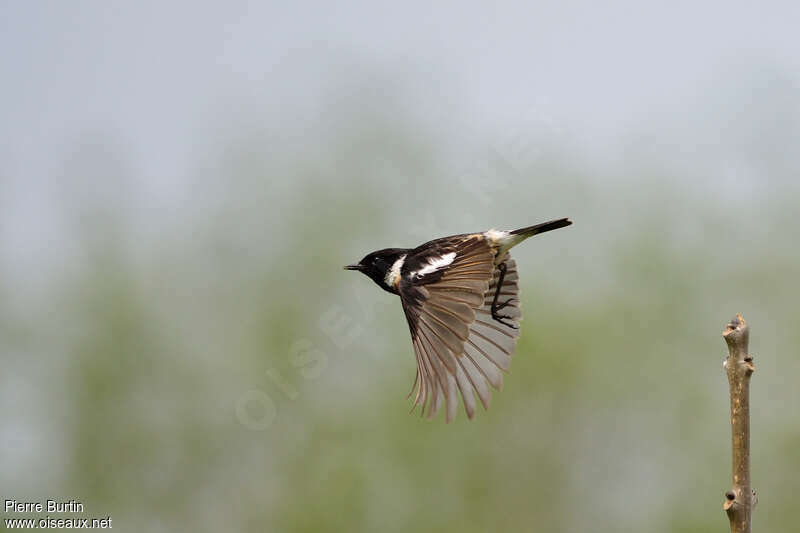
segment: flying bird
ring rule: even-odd
[[[463,234],[435,239],[412,249],[388,248],[370,253],[357,263],[343,268],[362,272],[384,290],[399,296],[409,326],[417,364],[416,378],[408,396],[415,395],[411,411],[421,405],[421,414],[432,418],[445,403],[445,421],[450,422],[455,416],[460,392],[468,419],[473,418],[476,406],[475,393],[486,410],[490,402],[490,385],[498,391],[502,385],[502,371],[508,371],[519,333],[520,307],[517,265],[508,252],[512,247],[535,235],[571,225],[570,219],[563,218],[512,231],[491,230],[481,233]]]

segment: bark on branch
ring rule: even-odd
[[[750,433],[749,388],[751,376],[755,369],[752,356],[748,354],[749,328],[742,316],[738,314],[728,325],[723,335],[728,347],[729,353],[724,365],[729,382],[732,438],[732,460],[733,480],[732,489],[726,492],[723,507],[729,519],[731,533],[750,533],[752,513],[756,501],[755,492],[751,489],[750,474]]]

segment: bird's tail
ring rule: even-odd
[[[542,233],[568,226],[572,224],[572,221],[567,218],[562,218],[515,230],[510,232],[511,235],[517,235],[523,238],[521,240]]]
[[[571,225],[573,223],[567,218],[562,218],[515,230],[507,233],[502,232],[503,236],[498,241],[499,247],[495,261],[500,262],[504,258],[507,251],[532,236]]]

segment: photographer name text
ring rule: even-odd
[[[60,502],[48,499],[44,504],[40,502],[24,502],[13,499],[9,500],[5,500],[4,507],[6,513],[29,513],[33,512],[64,513],[80,513],[84,512],[84,505],[80,502],[76,500],[71,500]]]

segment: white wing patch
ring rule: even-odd
[[[451,264],[456,256],[456,252],[450,252],[439,257],[429,259],[428,264],[415,273],[418,276],[423,276],[427,274],[432,273]]]

